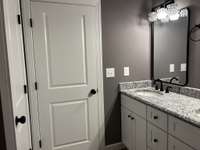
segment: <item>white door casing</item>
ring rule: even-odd
[[[31,2],[31,11],[33,22],[33,37],[36,71],[36,77],[39,84],[38,87],[38,104],[40,128],[43,147],[42,148],[46,150],[69,150],[97,150],[99,145],[99,125],[98,94],[94,95],[89,94],[92,88],[97,90],[98,84],[97,76],[98,42],[98,23],[97,8],[91,6],[66,4],[60,3]]]
[[[24,55],[23,41],[22,30],[22,25],[18,24],[18,20],[17,15],[20,15],[20,6],[19,1],[15,0],[5,0],[3,1],[4,11],[5,25],[6,35],[6,39],[9,69],[10,81],[11,86],[13,111],[13,119],[16,120],[16,116],[19,119],[24,119],[22,122],[25,121],[25,123],[18,123],[18,125],[14,124],[15,128],[15,134],[16,144],[17,150],[28,150],[32,148],[31,143],[30,122],[29,115],[29,111],[28,96],[24,91],[24,85],[27,85],[26,76],[25,62]],[[25,117],[25,119],[24,118],[21,117]]]

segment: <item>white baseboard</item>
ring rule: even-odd
[[[107,145],[105,148],[105,150],[120,150],[124,148],[125,148],[124,144],[120,143],[114,143],[116,144]]]

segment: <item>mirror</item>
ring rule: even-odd
[[[189,32],[189,11],[187,8],[188,14],[188,16],[184,17],[180,17],[178,20],[166,22],[157,21],[152,23],[151,27],[152,31],[152,76],[153,80],[156,79],[160,79],[164,81],[165,82],[169,82],[171,78],[175,77],[179,79],[178,80],[173,82],[175,84],[182,85],[182,86],[187,84],[188,80],[188,53],[189,45],[188,47],[189,40],[188,36]]]

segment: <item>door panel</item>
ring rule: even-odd
[[[60,4],[40,2],[32,2],[31,5],[32,17],[34,22],[33,27],[33,35],[36,70],[36,74],[39,85],[38,93],[39,113],[41,135],[44,150],[93,150],[98,150],[98,103],[97,94],[95,95],[90,94],[90,89],[97,89],[96,65],[97,51],[97,11],[96,7],[77,5]]]
[[[45,32],[44,32],[46,39],[45,47],[47,55],[49,79],[49,83],[50,87],[58,87],[63,86],[76,85],[87,84],[86,63],[87,65],[86,58],[86,34],[85,36],[86,31],[85,27],[86,23],[85,16],[80,14],[75,15],[69,19],[63,19],[63,17],[56,18],[56,14],[49,14],[44,12],[43,15],[44,28]],[[70,42],[70,44],[66,43]]]
[[[70,103],[71,102],[67,103],[53,104],[51,107],[52,113],[52,118],[51,118],[53,126],[53,130],[54,136],[53,135],[54,140],[54,143],[56,146],[66,144],[70,144],[78,142],[80,142],[88,140],[88,123],[87,100],[83,100],[81,101],[74,102]],[[63,115],[63,114],[65,114],[65,117],[63,118],[59,117]]]

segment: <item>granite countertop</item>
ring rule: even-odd
[[[134,92],[139,89],[146,90],[153,90],[153,88],[151,87],[147,87],[145,88],[138,88],[123,90],[121,90],[121,93],[133,98],[148,105],[152,106],[170,114],[182,119],[199,127],[200,127],[200,110],[197,114],[198,109],[199,111],[200,109],[200,99],[189,97],[184,95],[171,92],[169,93],[164,93],[163,91],[163,95],[155,96],[149,96],[139,95]]]

